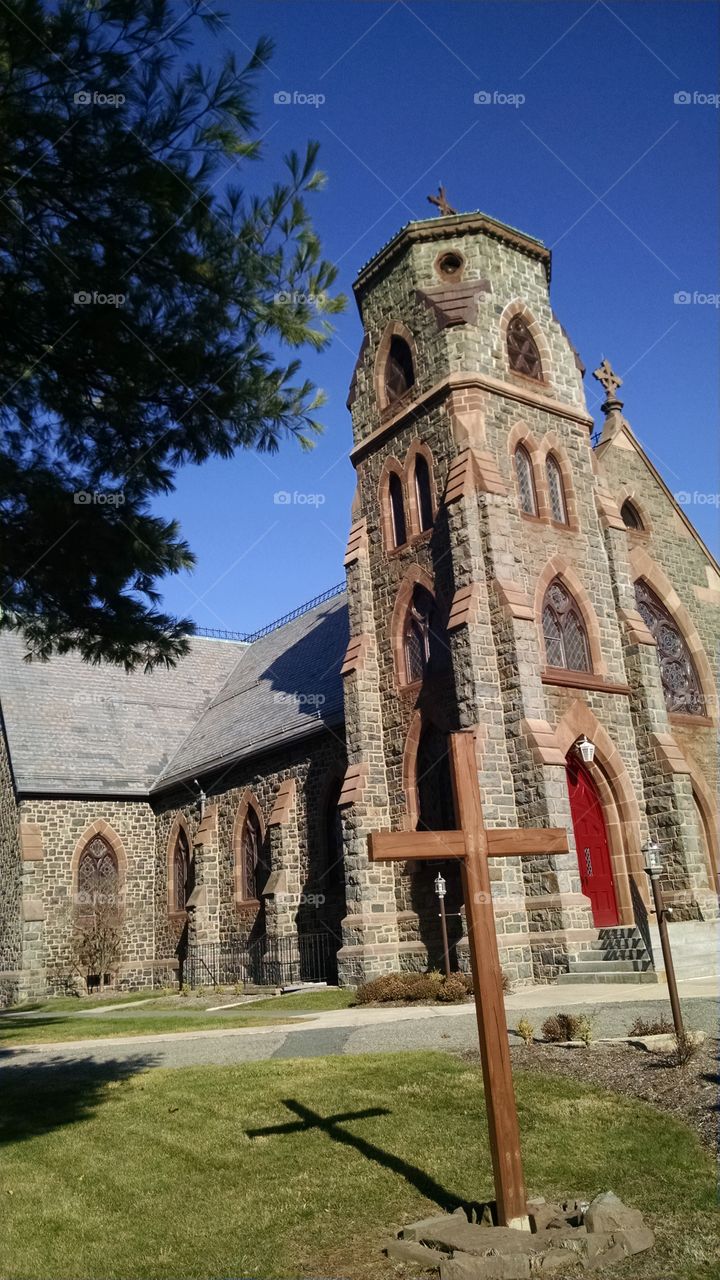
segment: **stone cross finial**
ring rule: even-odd
[[[599,381],[604,388],[606,393],[606,403],[612,404],[617,401],[616,391],[622,384],[622,379],[616,375],[607,359],[603,359],[599,367],[593,372],[593,376]]]
[[[439,211],[438,216],[445,216],[457,214],[457,210],[450,205],[447,199],[444,186],[440,185],[438,189],[438,195],[428,195],[427,200],[437,207]]]

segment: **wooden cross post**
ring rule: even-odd
[[[369,836],[370,861],[401,860],[461,860],[463,889],[494,1178],[498,1221],[501,1225],[529,1228],[526,1190],[521,1157],[518,1120],[514,1093],[488,862],[488,858],[568,852],[567,832],[564,828],[486,829],[483,819],[472,730],[449,734],[455,804],[460,827],[459,831],[377,832]]]

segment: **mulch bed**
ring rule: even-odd
[[[708,1037],[689,1062],[682,1066],[675,1066],[667,1052],[651,1052],[624,1044],[593,1043],[587,1048],[569,1048],[548,1044],[535,1044],[530,1047],[511,1047],[511,1055],[514,1069],[536,1071],[572,1079],[617,1093],[638,1098],[684,1122],[696,1131],[704,1145],[717,1152],[720,1109],[720,1040]],[[477,1059],[478,1054],[464,1055]]]

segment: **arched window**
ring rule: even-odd
[[[559,465],[551,453],[546,459],[546,471],[552,519],[558,523],[567,524],[567,512],[563,480]]]
[[[531,460],[527,450],[522,446],[518,446],[514,455],[514,460],[518,489],[520,507],[523,512],[530,515],[537,515],[537,505]]]
[[[392,529],[393,547],[403,546],[407,540],[407,535],[402,482],[397,472],[391,472],[388,486]]]
[[[402,398],[415,381],[415,375],[411,351],[407,341],[398,335],[392,335],[385,371],[385,390],[387,402],[392,403]]]
[[[418,830],[451,830],[457,828],[452,787],[448,737],[433,725],[428,725],[423,729],[418,746],[416,769],[418,809]]]
[[[447,668],[449,657],[449,647],[446,634],[440,623],[436,603],[431,594],[424,587],[416,586],[407,615],[404,632],[405,677],[408,684],[419,682],[430,674],[437,674]]]
[[[422,454],[418,454],[415,459],[414,474],[416,500],[420,529],[424,531],[433,527],[433,510],[432,493],[429,467],[426,459]]]
[[[117,859],[111,847],[100,835],[96,835],[87,844],[81,855],[78,866],[77,900],[79,912],[83,914],[94,915],[100,912],[112,915],[117,914],[119,903],[119,883]]]
[[[243,883],[243,897],[248,900],[260,900],[271,870],[264,848],[263,834],[259,817],[253,806],[249,803],[243,825],[240,848]]]
[[[634,504],[628,498],[622,504],[620,513],[624,523],[628,529],[641,530],[644,528],[642,520]]]
[[[638,610],[656,642],[664,695],[668,711],[696,715],[704,715],[703,698],[699,679],[686,642],[675,620],[646,582],[640,580],[635,583],[635,591]]]
[[[520,315],[516,315],[510,320],[507,330],[507,346],[510,368],[514,371],[541,381],[543,377],[542,365],[538,348],[530,332],[526,321]]]
[[[172,875],[172,903],[174,911],[181,912],[186,910],[188,901],[195,887],[195,861],[193,852],[190,848],[187,835],[183,827],[179,828],[173,854]]]
[[[575,671],[591,671],[588,639],[580,612],[575,601],[557,578],[549,586],[544,599],[542,619],[547,662],[550,667],[563,668]]]

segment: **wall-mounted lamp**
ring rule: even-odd
[[[585,735],[575,743],[575,747],[582,759],[584,763],[589,764],[593,763],[596,747]]]

